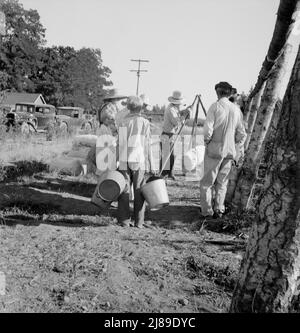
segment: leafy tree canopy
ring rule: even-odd
[[[45,30],[40,21],[40,16],[36,10],[25,10],[17,0],[5,0],[0,3],[0,10],[6,14],[6,35],[2,37],[2,42],[0,46],[0,90],[8,89],[23,92],[35,92],[43,94],[47,102],[59,106],[80,106],[90,110],[96,110],[106,92],[105,88],[113,84],[109,79],[111,72],[109,68],[103,65],[100,49],[83,48],[77,51],[72,47],[64,47],[60,46],[46,47]]]

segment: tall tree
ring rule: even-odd
[[[241,267],[231,306],[231,312],[287,312],[291,310],[291,302],[299,295],[300,287],[300,184],[300,47],[283,103],[283,110],[280,117],[275,143],[270,162],[263,193],[259,201],[259,216],[255,222]]]
[[[15,89],[18,91],[26,91],[31,92],[35,90],[34,79],[39,71],[40,61],[40,47],[44,44],[45,30],[40,22],[40,18],[38,12],[35,10],[25,10],[21,4],[16,0],[5,0],[0,5],[0,9],[5,13],[6,19],[6,35],[2,38],[2,42],[0,48],[0,71],[7,74],[5,88]]]
[[[41,50],[41,63],[40,70],[36,78],[35,85],[36,83],[36,92],[43,94],[48,103],[56,105],[64,105],[65,103],[66,96],[72,94],[71,87],[71,74],[69,70],[69,64],[72,59],[76,57],[76,50],[72,47],[53,47],[45,48]]]
[[[247,139],[245,143],[245,150],[247,150],[249,145],[252,134],[256,120],[257,116],[257,113],[261,103],[261,99],[264,91],[265,85],[266,84],[263,84],[260,91],[253,97],[250,109],[249,116],[247,123]]]
[[[250,99],[254,96],[260,91],[263,84],[267,79],[281,52],[293,28],[293,24],[295,23],[295,19],[293,16],[294,13],[299,11],[300,7],[300,0],[280,0],[280,3],[277,15],[277,18],[273,35],[266,57],[264,61],[255,86],[253,90],[250,95]]]
[[[68,68],[70,79],[71,94],[66,97],[66,102],[81,106],[87,109],[96,109],[101,103],[105,93],[104,89],[112,84],[108,79],[111,72],[109,68],[104,66],[102,61],[101,52],[99,49],[83,48],[77,52],[75,57],[73,57],[69,63]]]
[[[61,47],[44,48],[42,54],[42,68],[37,79],[37,92],[42,93],[49,103],[59,106],[65,105],[72,106],[80,106],[88,110],[95,110],[100,105],[105,94],[105,88],[113,84],[108,80],[111,72],[109,68],[103,65],[101,57],[101,51],[88,48],[84,48],[77,51],[72,47]]]
[[[286,69],[288,66],[291,55],[292,45],[287,44],[269,78],[266,85],[257,117],[254,128],[247,151],[246,150],[245,158],[238,180],[234,196],[233,204],[240,210],[244,209],[248,209],[251,202],[254,186],[258,173],[266,135],[268,131],[273,115],[276,103],[279,97],[283,79],[286,73]]]

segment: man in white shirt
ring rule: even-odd
[[[174,91],[172,96],[168,98],[170,103],[167,108],[164,114],[163,130],[161,137],[161,168],[165,164],[171,149],[174,142],[174,135],[182,124],[185,117],[190,111],[190,109],[180,110],[180,108],[183,104],[184,100],[181,91]],[[170,156],[169,160],[164,169],[162,173],[163,176],[167,176],[173,180],[176,180],[174,173],[174,168],[175,156],[174,149]]]
[[[127,106],[130,113],[126,116],[124,118],[119,128],[118,135],[118,147],[117,149],[119,165],[119,170],[125,178],[128,185],[126,189],[120,196],[118,200],[118,223],[123,226],[131,226],[129,202],[129,192],[132,185],[134,190],[134,211],[135,227],[142,228],[144,223],[145,207],[145,201],[140,189],[145,183],[145,175],[147,171],[155,172],[154,168],[153,157],[151,147],[151,143],[150,122],[142,116],[143,102],[141,98],[134,96],[130,96],[127,102]]]
[[[201,212],[203,217],[213,216],[217,217],[221,217],[225,210],[224,204],[232,162],[236,156],[236,144],[242,145],[246,139],[246,133],[240,111],[234,104],[229,101],[232,91],[232,86],[226,82],[221,82],[214,86],[219,100],[213,104],[208,111],[206,120],[204,126],[204,138],[206,149],[204,160],[204,175],[200,183],[200,198]],[[212,202],[212,187],[215,187],[215,192],[214,205]]]

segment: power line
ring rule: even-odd
[[[149,72],[146,70],[141,70],[141,63],[144,62],[149,62],[149,60],[145,60],[137,59],[139,60],[131,59],[132,62],[138,62],[138,70],[130,70],[130,72],[133,72],[137,73],[137,87],[136,94],[138,97],[139,93],[139,89],[140,77],[142,72]]]

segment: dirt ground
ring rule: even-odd
[[[228,215],[223,219],[212,222],[199,219],[199,183],[185,182],[182,177],[176,182],[169,182],[168,187],[171,205],[157,212],[146,212],[147,227],[141,230],[134,228],[123,228],[116,225],[116,208],[112,207],[108,212],[102,212],[89,202],[95,188],[96,180],[89,177],[63,177],[39,171],[20,178],[15,177],[0,184],[0,210],[1,214],[0,237],[0,271],[4,273],[6,278],[5,295],[0,296],[0,312],[140,312],[144,313],[227,312],[240,264],[245,248],[250,217],[239,217]]]

